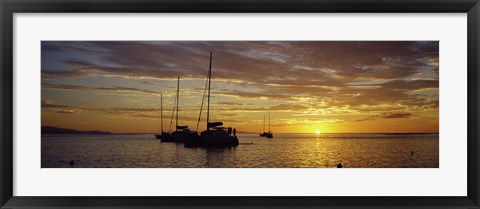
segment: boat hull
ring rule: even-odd
[[[203,136],[191,137],[186,140],[185,141],[185,147],[227,147],[238,146],[239,144],[238,138],[235,136],[223,136],[205,135],[207,136]]]
[[[190,138],[194,138],[194,139],[198,137],[198,134],[195,132],[191,132],[179,131],[177,132],[173,132],[172,135],[171,133],[173,142],[182,143],[183,143],[189,139]]]
[[[189,138],[194,138],[198,137],[198,134],[195,132],[188,132],[180,131],[176,131],[172,133],[165,133],[160,135],[160,134],[155,135],[156,138],[161,140],[161,142],[166,142],[183,143]]]
[[[175,142],[171,134],[167,133],[163,133],[161,134],[157,134],[155,135],[156,139],[158,139],[162,142]]]

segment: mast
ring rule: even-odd
[[[162,93],[161,96],[161,133],[165,132],[163,130],[163,104]]]
[[[264,121],[263,126],[263,131],[265,134],[265,114],[263,118],[264,119],[263,123]]]
[[[269,111],[269,134],[270,132],[270,109]]]
[[[178,125],[178,116],[179,100],[179,78],[178,76],[177,85],[177,92],[176,101],[177,99],[176,104],[176,127],[175,127],[177,131],[178,127],[177,129]]]
[[[210,95],[211,79],[211,75],[212,59],[212,52],[210,52],[210,60],[208,76],[208,96],[207,113],[207,130],[209,130],[209,113],[210,99]]]

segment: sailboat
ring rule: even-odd
[[[207,106],[206,125],[206,130],[202,131],[199,137],[190,137],[185,140],[185,147],[225,147],[236,146],[240,143],[236,135],[236,129],[234,129],[232,134],[232,127],[223,127],[223,122],[210,122],[210,95],[212,71],[212,52],[210,52],[210,62],[208,74],[207,78],[208,86]]]
[[[273,135],[270,130],[270,110],[269,112],[269,129],[268,133],[266,133],[265,137],[268,138],[273,138]]]
[[[196,133],[191,131],[186,125],[180,125],[178,124],[179,104],[179,93],[180,79],[178,76],[177,87],[176,106],[176,123],[175,125],[176,129],[175,131],[171,133],[172,139],[175,142],[184,142],[186,138],[187,138],[193,135],[197,135]]]
[[[266,132],[265,131],[265,116],[264,114],[263,121],[263,130],[262,128],[263,133],[259,133],[260,136],[262,137],[266,137],[268,133]]]
[[[166,133],[164,138],[160,138],[162,142],[180,142],[180,143],[184,142],[186,138],[196,135],[198,135],[196,133],[191,131],[186,125],[179,125],[179,116],[178,118],[179,110],[179,95],[180,79],[178,76],[177,85],[176,100],[174,109],[176,109],[175,129],[176,130],[170,133]],[[173,120],[173,116],[172,114],[172,118]]]
[[[159,134],[155,134],[156,139],[160,139],[162,141],[167,141],[172,138],[171,137],[170,133],[165,132],[163,129],[163,96],[162,94],[160,95],[161,107],[160,117],[161,119],[161,133]]]

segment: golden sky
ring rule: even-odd
[[[152,133],[160,131],[160,94],[163,94],[164,130],[174,129],[175,120],[170,126],[178,76],[180,80],[179,124],[196,130],[209,64],[209,53],[213,52],[211,100],[211,121],[223,121],[225,126],[235,127],[240,132],[260,132],[266,115],[268,131],[268,112],[271,111],[271,130],[275,133],[314,133],[317,129],[324,133],[367,133],[438,132],[439,106],[439,41],[286,41],[275,42],[257,41],[154,41],[150,42],[130,41],[99,41],[95,42],[77,41],[42,41],[41,51],[42,89],[42,126],[51,126],[81,130],[99,130],[117,133]],[[203,111],[198,131],[205,130],[205,113]]]

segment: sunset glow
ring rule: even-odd
[[[171,121],[175,98],[178,75],[180,79],[179,122],[196,130],[209,64],[209,53],[213,51],[211,94],[211,120],[223,121],[226,126],[235,127],[239,133],[260,133],[266,116],[266,130],[270,129],[274,133],[410,133],[419,132],[437,133],[439,129],[439,43],[435,41],[424,42],[404,41],[387,41],[383,42],[353,41],[340,42],[320,41],[275,42],[253,41],[194,42],[188,41],[119,42],[101,41],[96,42],[74,41],[43,41],[41,45],[42,77],[41,103],[42,109],[42,126],[51,126],[81,130],[98,130],[119,133],[155,133],[161,130],[161,111],[160,94],[163,99],[163,130],[172,130],[175,123]],[[205,114],[203,114],[198,129],[205,130]],[[270,125],[268,116],[270,110]]]

